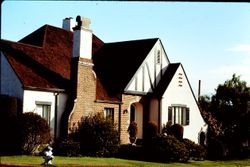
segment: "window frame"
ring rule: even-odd
[[[52,104],[51,102],[37,101],[35,102],[36,106],[36,112],[39,107],[41,109],[41,113],[39,114],[42,118],[46,120],[49,126],[50,126],[51,118],[51,110]]]
[[[115,112],[114,114],[114,108],[112,107],[104,107],[104,115],[105,119],[110,119],[114,124],[114,116]]]
[[[190,108],[185,105],[172,105],[168,107],[168,121],[171,121],[173,125],[174,124],[179,124],[183,126],[191,125],[190,124]]]

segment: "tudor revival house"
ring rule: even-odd
[[[63,19],[63,28],[59,28],[48,25],[43,26],[17,42],[5,40],[1,40],[0,75],[0,93],[18,98],[22,103],[22,108],[23,112],[34,112],[45,118],[48,122],[51,128],[51,132],[57,137],[61,136],[77,126],[77,122],[84,116],[97,112],[102,112],[105,117],[111,117],[118,126],[120,137],[122,143],[129,143],[127,129],[131,121],[137,122],[138,126],[138,138],[143,138],[145,133],[144,128],[149,121],[155,122],[161,128],[169,121],[183,125],[184,129],[184,137],[197,142],[199,131],[205,124],[202,118],[195,98],[186,74],[181,63],[170,63],[160,39],[148,39],[118,42],[110,43],[106,43],[93,34],[89,28],[90,20],[79,16],[76,18],[77,24],[70,18]]]

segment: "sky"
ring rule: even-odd
[[[223,84],[226,80],[231,79],[233,74],[240,75],[242,80],[246,81],[250,86],[250,3],[206,2],[180,2],[176,1],[152,2],[104,1],[4,1],[1,6],[1,38],[13,41],[17,41],[44,25],[47,24],[58,27],[62,27],[62,20],[67,17],[71,17],[75,19],[77,15],[84,16],[91,19],[91,23],[90,27],[93,31],[93,33],[105,42],[115,42],[139,39],[156,38],[160,38],[171,63],[181,62],[196,96],[198,91],[198,81],[201,80],[201,94],[210,96],[215,94],[215,90],[219,84]]]

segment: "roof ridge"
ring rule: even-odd
[[[43,47],[39,46],[26,43],[20,42],[10,41],[12,40],[1,39],[1,44],[5,44],[5,46],[8,45],[21,45],[25,47],[28,47],[36,49],[43,49]],[[18,49],[16,48],[11,48],[14,49]],[[3,48],[2,46],[1,49]]]
[[[159,38],[147,38],[143,39],[139,39],[129,40],[114,42],[108,42],[104,44],[110,44],[119,43],[132,42],[143,41],[156,40],[161,39]]]

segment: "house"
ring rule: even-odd
[[[22,108],[23,112],[34,112],[40,115],[48,121],[52,132],[56,138],[65,135],[76,127],[81,118],[95,112],[102,112],[105,117],[110,117],[118,126],[118,130],[120,135],[121,143],[129,143],[129,138],[127,129],[131,121],[137,122],[138,126],[138,138],[142,139],[145,134],[145,126],[149,121],[154,122],[158,125],[160,131],[164,124],[170,121],[173,123],[178,123],[184,126],[184,137],[192,140],[198,143],[198,134],[200,130],[205,124],[198,107],[197,102],[183,67],[182,63],[170,63],[161,41],[159,38],[106,43],[93,34],[92,30],[90,30],[90,20],[83,17],[77,16],[76,20],[77,25],[72,18],[67,18],[63,20],[63,28],[59,28],[49,25],[45,25],[25,37],[17,42],[5,40],[1,39],[0,76],[0,93],[18,98],[22,103]]]

